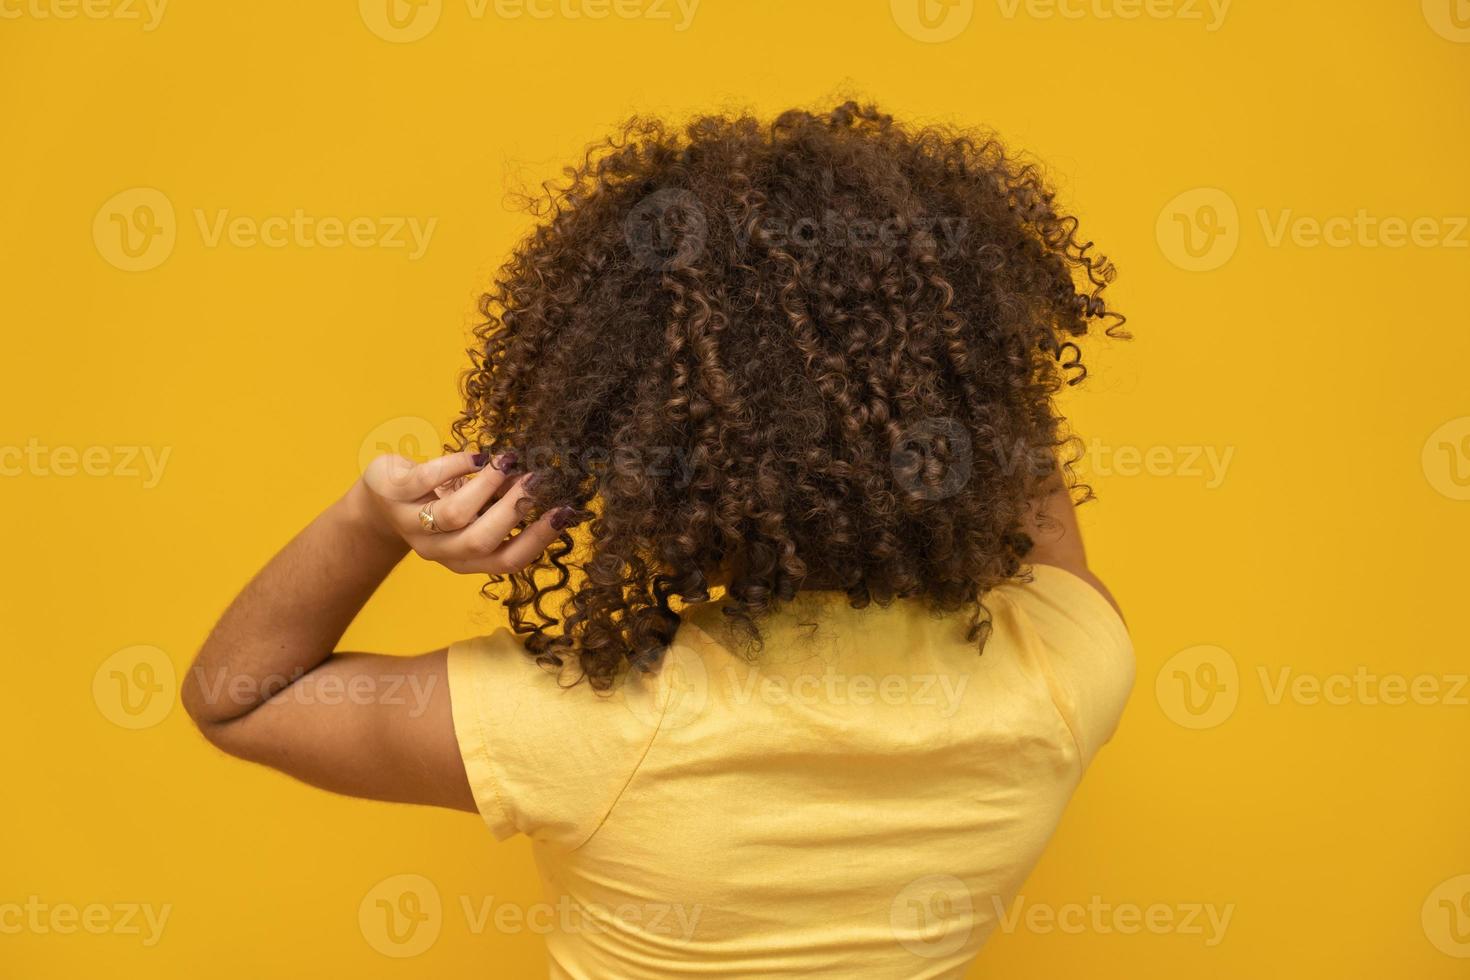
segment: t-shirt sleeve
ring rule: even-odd
[[[1136,677],[1133,645],[1122,617],[1095,586],[1063,568],[1047,565],[1035,565],[1031,582],[1005,585],[1006,595],[1021,608],[1034,631],[1054,701],[1077,741],[1083,766],[1089,765],[1099,749],[1113,736]]]
[[[631,710],[620,690],[601,694],[584,682],[574,685],[533,661],[507,629],[451,645],[448,655],[448,675],[455,732],[468,778],[480,813],[495,836],[502,840],[519,833],[569,847],[577,847],[591,837],[615,804],[652,741],[655,729],[644,714]]]

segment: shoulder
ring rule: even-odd
[[[1099,641],[1106,641],[1116,646],[1131,648],[1128,628],[1115,601],[1094,575],[1083,574],[1050,564],[1037,564],[1030,567],[1027,576],[1015,579],[997,588],[992,594],[1023,609],[1038,628],[1061,633],[1083,633]]]
[[[629,703],[626,685],[617,685],[610,691],[598,691],[578,679],[575,670],[550,668],[534,661],[515,634],[503,629],[450,646],[447,667],[455,732],[477,806],[492,831],[501,839],[520,833],[574,847],[585,841],[597,829],[646,751],[656,729],[638,705]]]
[[[1028,579],[1011,581],[991,592],[990,597],[1006,605],[1022,639],[1034,647],[1056,704],[1076,736],[1085,765],[1113,734],[1133,687],[1136,669],[1132,642],[1126,625],[1116,607],[1096,584],[1058,566],[1037,564]]]

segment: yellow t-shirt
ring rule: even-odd
[[[1120,616],[1093,587],[1064,570],[1038,565],[1032,583],[1009,583],[986,597],[995,629],[982,656],[964,637],[966,616],[938,617],[909,601],[854,611],[838,593],[806,593],[764,624],[765,646],[752,662],[724,634],[718,602],[690,609],[659,671],[631,676],[610,695],[600,696],[584,684],[568,688],[526,656],[506,630],[451,647],[449,673],[456,733],[479,810],[496,837],[530,836],[546,890],[546,906],[528,911],[527,924],[546,934],[553,978],[780,977],[958,977],[976,954],[1042,852],[1087,765],[1114,729],[1134,680],[1132,647]]]

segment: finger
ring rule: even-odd
[[[413,528],[403,532],[402,536],[416,555],[427,560],[447,565],[455,561],[480,557],[484,552],[472,551],[463,540],[464,531],[428,531],[423,527],[418,515],[420,510],[417,505],[410,505],[413,509]],[[435,506],[431,503],[425,506]]]
[[[475,491],[481,498],[498,496],[499,500],[486,512],[486,516],[495,515],[496,519],[482,526],[485,518],[476,516],[483,504],[469,496],[470,503],[456,520],[470,522],[465,527],[457,528],[443,517],[443,509],[451,502],[449,497],[417,502],[395,504],[392,510],[393,519],[400,527],[405,538],[420,557],[445,563],[452,559],[477,559],[495,550],[522,518],[516,502],[524,498],[535,477],[531,473],[513,477],[497,469],[486,469],[471,482],[489,481],[490,492]],[[432,517],[434,530],[425,528],[423,514],[427,509]],[[514,454],[505,454],[508,458],[501,460],[501,465],[507,468],[514,463]],[[467,485],[455,491],[451,497],[472,489]]]
[[[410,502],[390,501],[384,512],[394,530],[412,546],[420,536],[436,536],[424,527],[420,515],[423,505],[416,501]]]
[[[515,473],[517,468],[518,455],[513,449],[497,455],[491,458],[488,465],[507,475]],[[448,497],[475,477],[474,473],[455,478],[434,488],[433,494],[441,498]]]
[[[548,512],[489,554],[466,562],[470,570],[496,574],[508,574],[529,567],[568,528],[580,523],[585,514],[568,507],[560,507]]]
[[[463,479],[461,486],[436,501],[430,501],[436,526],[443,531],[456,531],[472,524],[485,506],[512,482],[510,473],[515,463],[515,454],[507,453],[498,457],[478,473]]]
[[[444,536],[444,530],[440,522],[440,511],[443,501],[434,498],[427,500],[417,499],[409,501],[391,501],[385,510],[390,523],[400,536],[418,551],[417,543],[420,538],[431,537],[436,538]],[[429,510],[434,519],[435,530],[431,531],[425,525],[422,515],[425,509]]]
[[[468,555],[477,557],[489,554],[502,546],[504,540],[514,529],[525,521],[524,506],[521,502],[528,496],[528,485],[534,484],[535,474],[527,474],[513,479],[497,500],[480,516],[456,535]]]
[[[430,493],[435,487],[461,476],[478,471],[486,461],[485,455],[474,450],[466,450],[433,459],[417,465],[401,456],[378,457],[369,467],[364,479],[371,490],[388,499],[404,502],[416,500]]]

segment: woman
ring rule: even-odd
[[[478,811],[497,837],[529,834],[558,915],[548,939],[556,977],[758,976],[944,977],[961,975],[1038,858],[1082,772],[1113,731],[1134,676],[1129,638],[1111,597],[1088,569],[1076,523],[1067,438],[1053,396],[1082,377],[1080,339],[1122,325],[1101,296],[1113,270],[1077,233],[1034,167],[1015,162],[992,137],[909,127],[849,102],[824,115],[790,111],[766,126],[749,117],[702,117],[680,131],[636,121],[574,168],[484,300],[455,453],[420,464],[385,456],[279,554],[229,608],[204,646],[182,692],[191,716],[218,747],[342,794]],[[333,652],[339,637],[385,576],[408,552],[501,583],[511,629],[412,658]]]

